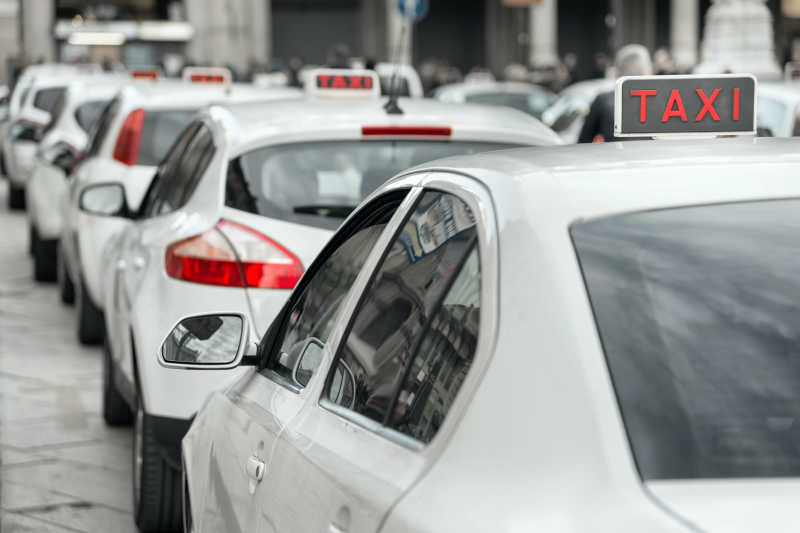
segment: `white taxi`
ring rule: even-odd
[[[105,108],[128,80],[120,76],[98,76],[82,76],[68,84],[64,93],[54,109],[50,123],[43,131],[33,171],[25,188],[27,216],[29,221],[31,249],[33,257],[33,276],[38,281],[51,281],[56,279],[56,250],[62,227],[59,201],[67,192],[67,179],[86,147],[88,136]]]
[[[129,209],[136,210],[149,186],[157,166],[195,113],[204,106],[217,102],[260,101],[293,97],[301,93],[295,89],[260,89],[249,85],[162,80],[137,82],[125,87],[110,104],[99,121],[84,159],[74,172],[68,193],[61,200],[62,232],[59,241],[57,273],[63,301],[76,300],[78,316],[78,339],[84,343],[100,343],[103,337],[102,296],[102,278],[105,267],[102,261],[102,251],[109,237],[126,226],[125,218],[89,214],[79,208],[79,193],[86,185],[111,181],[119,182],[124,186]]]
[[[452,103],[470,103],[501,106],[507,106],[529,114],[537,118],[541,117],[543,112],[556,100],[556,94],[541,86],[524,82],[478,80],[478,81],[449,84],[437,88],[433,97],[443,102]]]
[[[282,308],[291,289],[340,224],[361,200],[398,171],[438,157],[560,142],[556,135],[532,118],[518,112],[480,106],[452,106],[421,99],[400,99],[397,104],[402,114],[389,114],[378,95],[379,80],[373,71],[336,71],[314,72],[314,84],[307,99],[210,107],[195,119],[166,158],[132,225],[111,242],[101,262],[106,266],[103,293],[107,335],[103,410],[106,421],[113,424],[129,422],[135,412],[135,486],[137,523],[142,531],[162,531],[174,526],[179,518],[180,440],[208,394],[243,374],[240,369],[214,373],[190,373],[162,365],[156,357],[164,337],[181,318],[201,308],[211,312],[221,307],[238,310],[260,334]],[[121,186],[105,182],[83,190],[83,209],[101,209],[108,214],[125,214],[126,208]],[[337,296],[331,293],[329,303],[334,307]]]
[[[267,332],[260,339],[239,311],[202,312],[179,323],[162,345],[161,362],[183,369],[245,366],[244,376],[224,391],[215,393],[196,417],[183,443],[186,531],[476,532],[491,531],[715,532],[796,531],[796,502],[800,496],[800,360],[795,355],[800,333],[795,320],[800,289],[793,267],[797,253],[800,141],[756,138],[752,86],[743,78],[713,81],[647,79],[624,93],[620,135],[749,132],[748,138],[650,141],[526,149],[446,159],[410,170],[378,189],[348,219],[310,267]]]

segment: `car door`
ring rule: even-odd
[[[180,186],[180,176],[188,150],[197,132],[198,124],[193,124],[180,136],[160,167],[141,206],[137,220],[125,229],[119,239],[112,266],[114,270],[113,297],[111,316],[106,316],[115,364],[133,385],[132,349],[130,336],[131,308],[139,286],[146,262],[146,249],[142,240],[143,231],[157,224],[157,216],[167,212],[166,205],[174,187]]]
[[[315,394],[281,432],[257,503],[263,516],[276,531],[375,532],[391,508],[424,472],[428,459],[422,451],[438,430],[470,366],[476,343],[480,293],[474,282],[479,276],[477,225],[472,211],[465,202],[451,194],[432,190],[421,194],[383,256],[365,291],[348,311],[340,340],[333,345],[336,355],[326,374],[314,376]],[[467,348],[465,358],[447,348],[457,342]],[[298,367],[305,367],[302,357]]]
[[[368,277],[370,266],[376,263],[379,252],[388,242],[401,220],[401,213],[409,206],[413,195],[408,189],[398,189],[374,199],[345,223],[311,265],[262,341],[262,353],[267,355],[260,369],[225,393],[215,395],[202,414],[202,419],[210,422],[209,430],[213,432],[213,441],[202,446],[209,450],[208,469],[208,489],[203,502],[192,501],[195,510],[202,504],[200,531],[273,531],[272,518],[265,513],[272,512],[261,505],[272,482],[269,465],[280,435],[310,397],[308,386],[317,368],[330,354],[328,343],[340,321],[343,311]],[[286,531],[302,531],[290,528]]]

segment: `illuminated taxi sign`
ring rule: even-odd
[[[306,81],[306,91],[309,95],[334,98],[380,98],[380,81],[376,72],[371,70],[325,69],[311,71]]]
[[[229,69],[220,67],[188,67],[183,69],[182,76],[183,80],[193,83],[224,84],[229,84],[233,78]]]
[[[615,113],[614,134],[618,137],[654,137],[698,134],[729,135],[756,134],[756,79],[751,75],[727,75],[701,76],[676,76],[623,77],[617,81],[615,93]]]

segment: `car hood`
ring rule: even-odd
[[[797,532],[800,528],[800,518],[797,511],[800,500],[800,479],[794,478],[783,480],[708,480],[686,481],[662,481],[648,482],[646,486],[657,500],[681,519],[691,524],[696,530],[713,533],[740,533],[757,531],[784,532]]]

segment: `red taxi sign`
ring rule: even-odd
[[[130,75],[132,79],[143,80],[157,80],[159,77],[159,71],[155,69],[134,69],[130,71]]]
[[[615,92],[615,110],[614,135],[618,137],[652,137],[698,135],[748,135],[756,133],[756,102],[757,84],[753,75],[733,75],[697,76],[693,75],[624,77],[617,81]]]
[[[229,84],[232,80],[232,75],[230,69],[219,67],[185,67],[182,72],[182,80],[194,83],[221,84]]]
[[[380,80],[376,72],[371,70],[329,69],[319,69],[309,72],[305,86],[307,94],[315,96],[322,96],[334,98],[380,98]]]

